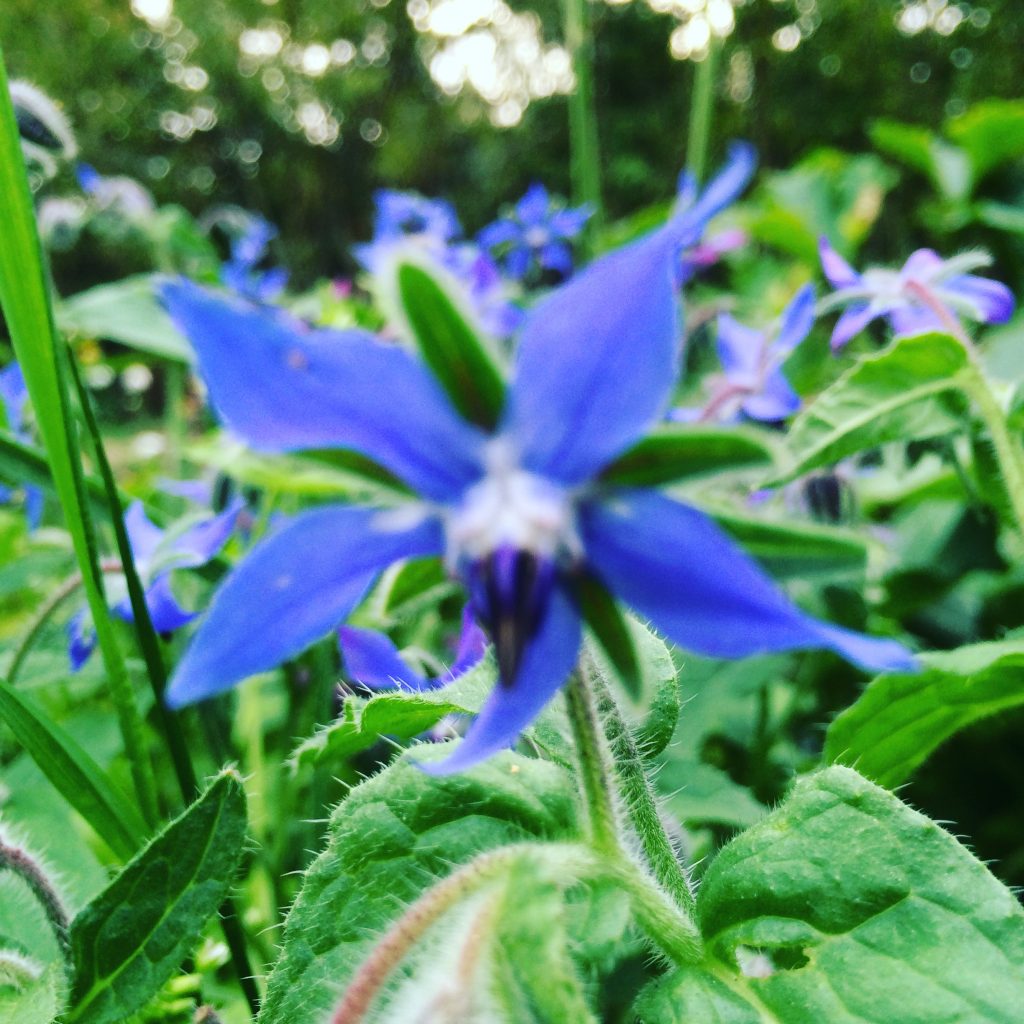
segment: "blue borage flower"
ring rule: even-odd
[[[20,366],[13,362],[0,371],[0,404],[6,424],[12,436],[19,441],[29,444],[33,441],[27,422],[27,411],[30,405],[28,392]],[[41,519],[44,501],[43,491],[33,486],[27,486],[23,488],[26,518],[31,529],[36,529]],[[14,497],[14,491],[0,483],[0,503],[9,503]]]
[[[443,200],[430,199],[415,193],[381,190],[375,194],[376,213],[373,240],[369,243],[355,246],[353,252],[364,268],[380,281],[387,281],[393,261],[404,258],[432,263],[452,275],[465,290],[472,308],[484,330],[498,338],[506,338],[521,323],[521,311],[510,299],[508,284],[491,256],[474,242],[460,241],[462,228],[452,206]]]
[[[966,252],[945,261],[931,249],[915,250],[900,269],[872,267],[859,274],[822,238],[820,242],[820,255],[825,276],[837,291],[823,300],[819,313],[846,306],[836,324],[831,339],[832,350],[839,350],[876,318],[887,317],[898,336],[930,330],[948,330],[959,315],[983,323],[1003,323],[1011,317],[1015,304],[1013,295],[1007,287],[999,282],[969,273],[991,264],[991,256],[981,251]]]
[[[759,331],[743,325],[726,313],[718,317],[717,349],[723,372],[706,404],[700,409],[681,408],[671,412],[669,418],[684,421],[702,420],[731,421],[742,415],[765,422],[776,422],[787,418],[800,408],[800,399],[782,372],[782,364],[810,331],[815,319],[815,294],[813,286],[809,285],[800,290],[783,312],[775,331]]]
[[[752,177],[757,165],[756,151],[749,143],[735,142],[730,145],[725,163],[719,172],[701,189],[693,175],[684,170],[678,178],[675,214],[679,224],[680,239],[679,284],[685,284],[701,269],[712,264],[723,254],[745,243],[747,235],[737,230],[728,231],[705,241],[703,236],[709,222],[712,218],[734,202],[746,187]]]
[[[134,501],[124,513],[124,522],[136,568],[144,589],[146,605],[157,633],[170,633],[192,621],[197,614],[181,607],[171,590],[170,575],[173,570],[198,567],[211,560],[224,546],[235,527],[243,503],[234,502],[220,514],[199,519],[193,516],[172,529],[164,530],[155,525],[146,515],[142,502]],[[68,622],[69,656],[73,671],[79,670],[95,648],[96,640],[87,609],[82,607]],[[134,616],[123,577],[119,577],[118,582],[108,590],[113,612],[126,622],[134,622]]]
[[[254,214],[246,214],[246,218],[230,239],[230,258],[222,265],[221,274],[224,284],[241,295],[257,302],[272,302],[280,297],[286,286],[289,275],[287,270],[281,267],[271,267],[261,271],[258,266],[265,258],[270,243],[277,235],[277,229],[263,218]]]
[[[533,307],[524,324],[498,430],[490,436],[460,417],[429,370],[407,351],[361,331],[291,330],[283,321],[180,280],[163,287],[164,301],[180,329],[191,339],[214,407],[230,428],[263,451],[332,447],[359,449],[398,477],[420,497],[396,508],[325,506],[304,512],[254,548],[223,583],[172,678],[167,698],[174,707],[203,699],[301,652],[347,617],[382,569],[398,559],[440,555],[468,589],[472,608],[494,642],[501,680],[454,754],[429,772],[461,771],[513,742],[563,684],[576,663],[582,636],[577,587],[584,576],[600,582],[682,646],[721,658],[822,645],[869,669],[908,668],[913,659],[893,640],[874,639],[816,620],[799,609],[704,513],[650,490],[612,486],[602,473],[663,414],[676,380],[679,336],[674,277],[687,221],[682,218],[601,259]]]
[[[521,281],[536,272],[552,271],[566,279],[573,271],[571,241],[579,235],[592,213],[590,207],[566,208],[556,205],[543,184],[534,182],[515,206],[511,216],[501,217],[481,230],[476,239],[495,258],[510,277]]]
[[[453,661],[447,670],[438,676],[428,677],[414,669],[405,661],[391,639],[379,631],[341,625],[338,630],[339,649],[342,656],[347,677],[371,689],[398,687],[410,691],[420,691],[438,688],[460,677],[476,665],[485,653],[487,641],[486,635],[476,622],[469,604],[463,610],[461,629]]]

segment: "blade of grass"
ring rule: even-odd
[[[5,232],[0,250],[0,303],[24,377],[83,578],[83,585],[106,670],[139,805],[148,824],[155,825],[158,815],[156,787],[144,740],[144,730],[106,600],[80,458],[57,363],[57,344],[46,269],[36,230],[34,214],[3,57],[0,50],[0,222]]]
[[[0,716],[41,771],[68,802],[88,823],[118,857],[125,861],[130,860],[144,844],[147,828],[131,802],[109,782],[100,766],[79,746],[75,740],[24,697],[0,680]]]

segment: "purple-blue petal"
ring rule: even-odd
[[[716,344],[716,350],[725,375],[736,383],[742,385],[749,385],[755,380],[763,358],[766,340],[764,333],[741,324],[728,314],[721,314],[717,320],[718,330]]]
[[[66,628],[69,643],[68,648],[69,660],[72,671],[77,672],[82,668],[96,647],[97,640],[95,631],[91,626],[86,624],[88,616],[87,610],[83,608],[72,616],[67,623]]]
[[[525,244],[516,244],[507,254],[504,261],[505,270],[509,277],[515,280],[522,280],[528,275],[533,263],[533,250]]]
[[[145,592],[145,601],[154,629],[159,633],[171,633],[196,619],[196,613],[185,610],[176,599],[170,585],[170,573],[164,573],[159,576]],[[128,598],[115,607],[115,612],[127,622],[135,621]]]
[[[797,293],[783,312],[778,333],[771,347],[773,354],[783,358],[794,350],[799,343],[809,334],[815,319],[815,287],[809,283]]]
[[[539,255],[539,263],[545,269],[557,272],[566,278],[572,273],[573,263],[571,249],[565,242],[556,241],[549,243],[541,248]]]
[[[1015,298],[1010,289],[1000,282],[975,275],[963,275],[953,278],[943,284],[942,290],[957,293],[977,306],[981,322],[999,324],[1010,320],[1015,308]]]
[[[826,647],[870,670],[906,669],[914,664],[911,655],[897,642],[862,636],[819,621],[800,610],[752,560],[705,514],[650,491],[628,490],[586,506],[581,516],[581,527],[589,564],[612,590],[679,645],[705,655],[730,658],[802,648]]]
[[[477,237],[477,242],[482,248],[490,250],[515,242],[521,238],[522,230],[520,226],[508,218],[501,218],[482,228]]]
[[[517,675],[510,685],[496,685],[483,708],[452,755],[441,763],[420,764],[424,771],[435,775],[445,775],[465,770],[513,744],[519,735],[539,714],[565,681],[575,666],[581,640],[581,624],[579,610],[561,585],[553,589],[544,615],[534,635],[526,645]]]
[[[234,500],[223,512],[201,521],[184,531],[173,543],[174,567],[183,568],[199,566],[213,558],[226,544],[237,524],[239,515],[245,508],[245,501],[239,497]]]
[[[0,402],[4,409],[8,428],[15,437],[25,440],[25,411],[29,398],[22,371],[18,362],[12,362],[0,371]]]
[[[434,688],[437,684],[414,670],[402,659],[396,647],[387,635],[378,631],[342,625],[338,630],[339,647],[344,663],[345,674],[350,679],[372,689],[400,689],[418,691]]]
[[[439,522],[429,517],[407,526],[396,519],[402,512],[360,508],[324,507],[303,513],[255,547],[221,585],[170,683],[166,701],[176,707],[211,696],[258,672],[269,670],[308,647],[346,617],[380,569],[401,558],[441,554],[445,542]]]
[[[679,223],[675,221],[636,242],[599,259],[531,309],[522,328],[514,377],[509,389],[504,429],[517,444],[525,467],[570,485],[583,482],[641,436],[649,424],[660,417],[675,386],[680,343],[679,318],[673,279],[673,259],[678,247]]]
[[[831,285],[837,289],[858,286],[862,280],[861,276],[832,247],[827,238],[823,236],[819,239],[819,253],[824,274]]]
[[[164,532],[147,517],[142,501],[134,500],[124,512],[124,524],[134,560],[139,563],[148,562],[156,552],[164,536]]]
[[[550,209],[550,197],[546,188],[543,184],[536,182],[530,185],[527,191],[517,204],[515,209],[517,217],[522,224],[528,227],[543,224],[547,221]]]
[[[930,331],[944,331],[948,329],[939,316],[930,308],[918,305],[893,308],[887,315],[895,335],[900,336],[923,333]],[[950,317],[955,318],[951,311]]]
[[[833,352],[839,351],[843,347],[854,337],[862,332],[871,321],[881,314],[876,311],[867,303],[855,303],[847,307],[839,318],[833,330],[830,341],[830,345]]]
[[[741,408],[748,417],[764,422],[775,422],[786,419],[798,411],[802,401],[778,367],[766,373],[758,391],[748,395],[743,399]]]
[[[399,346],[381,343],[365,331],[302,331],[275,314],[219,297],[182,279],[162,286],[163,298],[173,319],[193,344],[213,404],[228,425],[257,449],[276,451],[335,446],[355,449],[381,463],[425,496],[443,500],[457,494],[480,475],[479,451],[483,436],[459,417],[427,369]]]
[[[691,242],[696,242],[708,221],[738,198],[752,177],[757,165],[756,149],[746,142],[733,142],[729,147],[725,165],[707,184],[688,208],[685,214],[691,229]]]
[[[553,213],[550,220],[550,229],[554,235],[567,239],[572,239],[579,235],[593,214],[592,208],[587,205],[583,206],[558,210]]]

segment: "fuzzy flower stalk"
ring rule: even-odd
[[[215,409],[230,429],[264,452],[333,447],[358,450],[397,476],[415,496],[399,507],[321,506],[300,514],[254,548],[221,585],[170,683],[168,699],[175,707],[201,700],[296,655],[344,621],[382,570],[396,560],[435,556],[462,582],[473,612],[494,645],[500,679],[465,737],[446,760],[422,766],[433,774],[461,771],[513,743],[566,681],[577,662],[582,640],[582,593],[595,586],[623,601],[679,645],[706,655],[733,658],[774,651],[823,646],[870,670],[905,669],[914,663],[906,650],[893,640],[868,637],[813,618],[797,607],[705,513],[649,488],[616,484],[615,465],[664,416],[677,378],[681,334],[676,284],[681,250],[692,242],[692,225],[684,213],[634,243],[603,257],[530,309],[518,334],[514,363],[493,423],[464,419],[428,367],[407,350],[359,330],[313,330],[182,281],[165,285],[162,296],[177,325],[191,339]]]

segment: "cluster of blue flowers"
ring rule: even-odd
[[[871,670],[909,668],[914,660],[898,642],[864,636],[815,619],[801,610],[702,512],[650,488],[616,486],[608,470],[665,416],[679,373],[681,339],[678,289],[709,218],[732,199],[749,177],[753,156],[742,146],[707,190],[684,195],[678,210],[662,228],[596,261],[523,313],[499,423],[491,432],[461,417],[429,369],[404,348],[360,330],[314,330],[182,280],[163,287],[164,304],[194,347],[213,407],[230,429],[263,452],[337,447],[359,451],[396,475],[415,495],[399,507],[323,506],[302,513],[257,545],[221,586],[171,681],[167,698],[175,707],[206,698],[296,655],[348,617],[381,571],[397,560],[436,555],[465,587],[471,612],[493,643],[501,681],[453,754],[430,772],[460,771],[512,743],[564,683],[576,664],[582,637],[580,587],[605,587],[682,646],[711,656],[728,657],[823,646]],[[455,230],[454,215],[444,205],[391,197],[379,203],[378,239],[360,255],[371,268],[393,242],[447,246]],[[789,310],[773,347],[757,339],[768,360],[754,366],[747,356],[749,336],[727,321],[724,353],[732,368],[777,388],[778,360],[806,332],[812,299],[805,290]],[[399,678],[412,687],[437,685],[404,666],[388,640],[346,628],[340,642],[357,675],[370,685]]]

